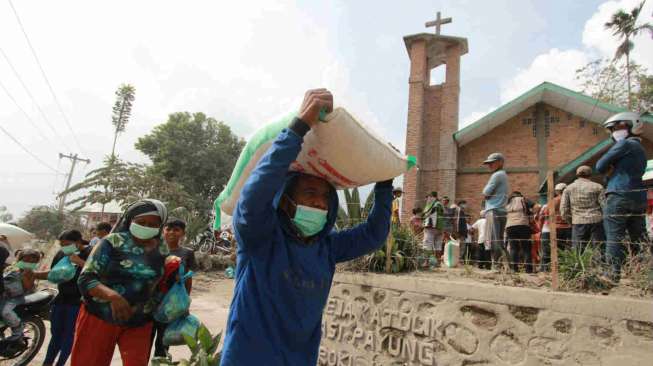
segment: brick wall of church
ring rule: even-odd
[[[425,101],[423,132],[420,168],[420,186],[422,195],[425,195],[432,191],[437,191],[439,186],[439,179],[437,169],[439,160],[440,140],[441,113],[442,93],[443,89],[441,85],[436,85],[425,88],[425,93],[424,97]],[[417,197],[416,204],[420,206],[424,205],[423,197]]]
[[[609,137],[603,128],[598,124],[586,121],[581,118],[566,112],[550,106],[545,107],[556,121],[550,124],[550,137],[547,138],[547,154],[550,167],[556,167],[567,164],[570,160]]]
[[[439,136],[440,132],[441,119],[442,87],[441,85],[425,87],[425,99],[424,118],[422,144],[422,160],[420,165],[423,171],[435,170],[438,165],[440,142]]]
[[[458,150],[458,169],[465,168],[479,168],[488,155],[494,152],[502,152],[506,158],[506,162],[507,166],[537,166],[537,144],[532,132],[532,126],[528,125],[522,125],[521,120],[531,115],[534,108],[530,108],[508,121],[462,147]]]

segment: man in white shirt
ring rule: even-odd
[[[476,236],[476,241],[477,245],[475,246],[474,255],[475,261],[477,261],[479,268],[484,269],[491,269],[491,258],[490,251],[491,247],[490,243],[485,241],[486,220],[483,214],[485,212],[481,211],[479,219],[471,226],[471,229]]]

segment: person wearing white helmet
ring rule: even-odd
[[[645,151],[638,136],[644,126],[639,114],[631,112],[623,112],[610,117],[604,124],[605,129],[609,130],[615,143],[599,160],[596,165],[596,171],[606,175],[607,181],[607,198],[603,213],[606,238],[606,258],[610,267],[610,278],[617,283],[620,279],[621,267],[625,257],[625,249],[622,244],[627,230],[632,244],[631,249],[636,254],[648,241],[645,227],[646,193],[642,178],[647,164]]]

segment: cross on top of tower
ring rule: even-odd
[[[450,23],[452,23],[452,18],[441,18],[441,12],[438,11],[437,14],[436,20],[426,22],[425,25],[427,28],[430,27],[435,27],[435,33],[436,35],[440,35],[440,30],[442,25]]]

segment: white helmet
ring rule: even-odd
[[[567,184],[563,183],[559,183],[555,185],[554,189],[555,191],[559,191],[561,192],[565,190],[567,186]]]
[[[603,128],[609,129],[620,123],[625,123],[629,128],[631,133],[637,135],[641,134],[643,127],[643,122],[641,118],[640,114],[633,112],[622,112],[614,115],[608,118],[603,124]]]

